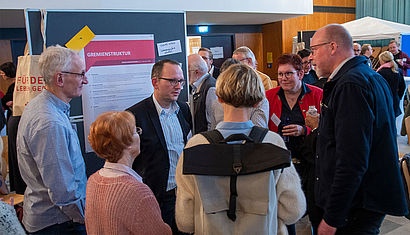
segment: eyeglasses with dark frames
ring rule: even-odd
[[[65,71],[61,71],[61,73],[70,74],[80,76],[82,78],[86,77],[85,76],[85,72],[80,73],[70,72]]]
[[[329,44],[333,43],[331,42],[324,42],[326,43],[315,44],[317,45],[312,45],[310,48],[312,55],[314,55],[314,51],[318,49],[318,47]]]
[[[290,72],[284,72],[286,73],[279,72],[278,74],[278,78],[282,79],[283,77],[284,76],[289,79],[289,78],[293,77],[291,76],[297,72],[298,71],[292,71]]]
[[[185,83],[185,80],[183,79],[179,79],[163,78],[157,78],[160,79],[169,81],[172,86],[177,86],[178,82],[182,87]]]

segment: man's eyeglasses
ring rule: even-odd
[[[317,48],[324,45],[330,44],[333,42],[324,42],[326,43],[322,43],[314,45],[313,44],[310,48],[313,56],[315,50],[319,49]]]
[[[210,58],[204,56],[200,56],[204,59],[202,60],[208,61],[206,60],[210,60]]]
[[[289,79],[289,78],[293,77],[291,76],[297,72],[298,71],[293,71],[291,72],[284,72],[286,73],[279,72],[278,74],[278,78],[282,79],[283,77],[284,76]]]
[[[159,78],[157,79],[161,79],[169,81],[172,86],[177,86],[178,84],[179,83],[182,87],[185,83],[185,80],[183,79],[177,79],[163,78]]]
[[[136,127],[136,133],[139,135],[143,134],[142,133],[142,128],[140,127]]]
[[[311,61],[306,61],[301,63],[304,65],[306,65],[311,63]]]
[[[65,71],[61,71],[61,73],[70,74],[76,75],[81,77],[83,79],[85,76],[85,72],[79,73],[69,72]]]
[[[241,61],[241,62],[249,59],[250,58],[245,58],[238,60]]]

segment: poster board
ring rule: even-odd
[[[187,70],[186,33],[186,29],[185,12],[152,12],[105,10],[47,10],[45,21],[46,46],[59,44],[64,45],[85,26],[89,27],[95,35],[105,35],[150,34],[154,35],[155,61],[166,59],[170,59],[175,60],[181,63],[185,78],[187,78]],[[85,141],[84,137],[82,97],[75,98],[70,102],[71,108],[71,116],[76,124],[77,131],[87,168],[87,175],[90,175],[101,167],[104,162],[93,153],[89,153],[85,154]],[[41,36],[38,32],[40,28],[40,10],[27,10],[28,23],[27,26],[30,30],[28,36],[33,50],[33,54],[40,53],[42,44]],[[179,50],[169,53],[169,48],[158,47],[158,44],[163,45],[168,42],[172,42],[175,46],[175,42],[179,42],[180,46]],[[186,82],[178,100],[186,102],[188,99],[188,91]],[[158,49],[162,49],[160,57]]]

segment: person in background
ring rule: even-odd
[[[381,65],[377,71],[388,83],[390,87],[393,97],[393,106],[396,118],[402,113],[400,107],[400,101],[405,91],[406,87],[404,79],[402,72],[398,67],[391,52],[385,51],[379,55],[379,60]]]
[[[230,188],[229,186],[230,176],[191,175],[183,174],[184,157],[183,153],[178,162],[176,174],[176,181],[178,186],[176,208],[176,217],[178,226],[183,232],[199,234],[287,234],[285,224],[293,224],[302,217],[305,211],[305,198],[300,185],[300,180],[293,166],[282,169],[246,175],[239,175],[237,181],[237,217],[234,223],[227,215]],[[222,104],[225,114],[223,122],[219,123],[216,128],[221,134],[225,138],[233,134],[242,134],[249,135],[253,126],[249,116],[253,107],[263,100],[265,96],[263,86],[258,75],[251,67],[239,63],[231,66],[217,78],[216,91],[219,100]],[[276,133],[268,132],[262,142],[268,144],[272,144],[286,150],[284,142]],[[199,134],[192,137],[187,144],[186,148],[209,143],[203,135]]]
[[[207,48],[203,47],[201,47],[198,52],[198,53],[203,59],[206,63],[208,68],[208,72],[212,77],[216,78],[218,77],[220,73],[220,69],[217,67],[213,65],[213,54],[211,50]]]
[[[18,130],[18,126],[21,116],[12,116],[13,100],[13,96],[15,84],[16,68],[14,64],[10,62],[0,65],[0,75],[4,80],[9,81],[13,81],[3,98],[1,99],[3,108],[7,110],[7,114],[6,119],[7,123],[6,127],[8,138],[8,154],[9,174],[10,190],[15,192],[19,194],[23,194],[26,188],[26,184],[23,180],[18,166],[16,143],[17,134]]]
[[[304,82],[311,85],[316,82],[318,81],[318,76],[317,76],[315,71],[312,68],[311,60],[309,60],[309,55],[310,57],[311,51],[308,49],[304,49],[297,52],[297,54],[302,58],[303,72],[304,70],[303,82]]]
[[[8,111],[7,114],[7,121],[11,115],[12,117],[13,100],[13,96],[15,84],[16,74],[16,66],[11,62],[7,62],[0,65],[0,75],[4,81],[12,81],[11,85],[8,88],[6,93],[2,99],[2,104],[4,108]]]
[[[85,72],[85,64],[77,52],[57,45],[46,48],[39,58],[39,70],[44,79],[46,87],[43,91],[28,103],[22,115],[17,135],[17,144],[18,162],[22,177],[27,185],[24,196],[23,217],[23,224],[28,232],[34,234],[60,234],[64,233],[85,234],[84,217],[84,211],[86,187],[87,180],[84,161],[77,134],[69,120],[70,106],[69,102],[74,98],[81,96],[83,85],[89,84]]]
[[[371,69],[372,67],[372,61],[370,57],[371,57],[373,53],[373,48],[372,50],[371,44],[363,44],[361,51],[361,55],[365,56],[365,57],[367,60],[367,64],[368,64]]]
[[[88,139],[92,148],[98,156],[106,160],[102,169],[91,175],[87,183],[85,211],[85,221],[88,234],[156,234],[161,235],[171,234],[171,228],[161,219],[161,212],[158,203],[149,187],[142,182],[142,178],[132,169],[132,165],[135,159],[139,154],[140,150],[140,141],[139,136],[142,132],[141,128],[135,126],[135,118],[131,113],[124,111],[121,112],[115,111],[104,113],[98,116],[96,120],[91,124]]]
[[[361,56],[354,56],[352,38],[347,30],[341,24],[331,24],[317,30],[311,41],[312,61],[323,74],[331,74],[324,88],[317,146],[316,165],[315,199],[317,204],[323,211],[322,220],[318,228],[318,234],[378,234],[380,226],[386,214],[390,214],[398,216],[408,214],[398,163],[397,136],[390,88],[383,78],[369,67],[365,58]]]
[[[389,43],[389,48],[388,50],[393,54],[394,58],[394,59],[398,65],[398,66],[401,70],[402,68],[403,76],[407,76],[407,71],[410,67],[410,59],[408,55],[400,50],[399,49],[399,45],[396,40],[391,40]]]
[[[266,96],[256,107],[252,107],[250,115],[250,119],[255,126],[266,128],[268,127],[269,109],[269,104],[266,98]],[[223,121],[224,117],[224,112],[222,104],[217,101],[216,100],[213,104],[213,108],[214,113],[211,117],[211,126],[210,130],[214,130],[216,128],[217,124]],[[221,73],[227,70],[231,65],[236,64],[240,64],[240,61],[237,60],[232,58],[227,58],[229,59],[225,60],[221,67]]]
[[[241,63],[246,64],[253,68],[257,72],[263,83],[264,87],[266,91],[273,88],[277,86],[277,85],[276,81],[272,81],[269,76],[257,70],[257,63],[256,58],[254,54],[251,49],[245,46],[242,46],[238,48],[233,52],[232,58],[240,61]]]
[[[361,45],[358,43],[353,43],[353,51],[355,56],[359,56],[361,52],[362,48],[361,50]]]
[[[216,80],[208,73],[208,69],[206,64],[204,60],[197,54],[193,54],[188,56],[188,64],[189,78],[192,107],[191,107],[191,112],[193,119],[193,134],[198,133],[209,130],[211,126],[211,117],[213,112],[212,107],[213,103],[218,101],[215,94],[215,86]]]
[[[141,143],[141,152],[139,157],[134,161],[133,168],[136,172],[142,176],[143,180],[150,188],[153,192],[159,204],[163,220],[170,226],[174,234],[180,234],[175,223],[175,205],[177,186],[175,182],[175,171],[178,159],[191,133],[192,123],[191,114],[188,105],[184,102],[177,101],[185,81],[183,73],[179,63],[176,61],[167,59],[156,62],[152,69],[151,78],[154,89],[153,95],[143,100],[127,109],[135,116],[136,122],[136,126],[141,127],[144,131],[140,137]]]

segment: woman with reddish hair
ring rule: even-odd
[[[104,167],[89,178],[87,185],[86,195],[85,216],[87,234],[171,234],[171,228],[162,220],[159,206],[150,188],[142,182],[142,178],[132,169],[132,165],[135,159],[140,153],[140,140],[139,136],[142,132],[141,128],[135,126],[135,121],[134,117],[131,113],[124,111],[120,112],[116,111],[102,113],[92,124],[90,128],[90,133],[88,137],[91,146],[98,156],[106,160]]]
[[[307,191],[307,184],[311,177],[310,176],[312,164],[304,157],[303,150],[305,136],[311,132],[311,128],[306,125],[305,120],[309,108],[320,113],[320,105],[323,94],[322,89],[307,84],[303,82],[304,73],[302,60],[300,56],[295,54],[284,54],[278,58],[278,78],[279,86],[266,92],[266,97],[269,102],[269,120],[268,125],[270,130],[276,132],[281,135],[284,140],[287,147],[291,152],[292,156],[292,161],[302,181],[302,186],[305,192]],[[288,227],[289,234],[295,234],[295,229],[293,225]],[[308,212],[310,210],[308,201]]]

